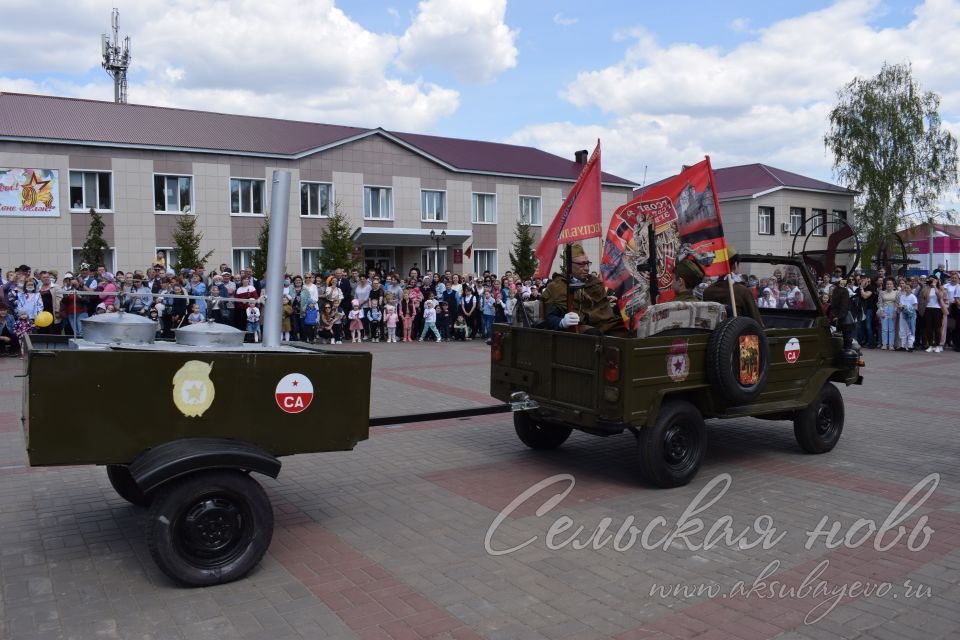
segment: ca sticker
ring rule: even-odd
[[[215,395],[215,388],[209,377],[213,364],[200,361],[187,361],[177,372],[173,378],[173,400],[176,407],[187,417],[199,417],[212,405]]]
[[[800,344],[799,340],[795,338],[791,338],[785,343],[784,352],[786,362],[792,364],[798,361],[800,354]]]

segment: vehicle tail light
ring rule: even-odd
[[[619,381],[620,377],[620,352],[619,348],[607,347],[604,353],[604,378],[607,382],[614,383]]]
[[[491,358],[493,362],[501,362],[503,355],[503,348],[502,346],[504,334],[500,332],[494,332],[491,343]]]

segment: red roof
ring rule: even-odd
[[[832,192],[844,195],[853,195],[857,193],[846,188],[759,163],[714,169],[714,173],[716,181],[717,195],[720,200],[750,197],[757,194],[780,188],[788,188]],[[637,190],[634,195],[639,194],[642,190]],[[654,186],[650,185],[644,189]]]
[[[489,142],[296,121],[70,98],[0,92],[0,139],[6,137],[34,140],[173,148],[243,154],[292,157],[357,137],[379,133],[400,140],[456,170],[574,180],[578,177],[582,164],[534,148]],[[636,183],[604,172],[603,182],[628,186]]]

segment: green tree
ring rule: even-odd
[[[824,139],[826,148],[833,154],[835,175],[850,188],[860,192],[856,207],[856,223],[864,241],[864,255],[874,255],[881,239],[894,232],[905,222],[918,219],[927,221],[951,216],[938,205],[944,191],[957,183],[957,141],[942,125],[939,113],[940,96],[934,91],[924,92],[913,78],[910,64],[889,65],[885,63],[878,74],[870,79],[856,78],[838,91],[838,103],[830,113],[830,128]]]
[[[523,222],[523,220],[518,220],[516,225],[514,241],[512,245],[513,250],[509,254],[509,258],[513,269],[516,274],[525,279],[531,277],[537,269],[537,263],[534,246],[534,237],[531,230],[531,226]]]
[[[335,204],[334,213],[326,227],[321,232],[322,251],[320,257],[321,270],[326,271],[338,268],[350,269],[359,263],[353,256],[355,246],[349,221],[342,209],[341,201],[337,200]]]
[[[268,252],[269,242],[269,228],[270,230],[269,216],[265,216],[258,235],[258,249],[254,254],[252,258],[251,267],[255,278],[262,279],[267,269]]]
[[[87,263],[94,269],[98,266],[105,266],[105,252],[110,248],[103,237],[103,234],[105,225],[102,217],[94,208],[90,208],[89,213],[91,217],[88,233],[80,252],[80,262]]]
[[[177,260],[174,269],[179,272],[183,268],[192,268],[205,266],[207,262],[214,252],[210,250],[201,256],[200,247],[203,235],[195,229],[198,221],[198,214],[184,213],[178,217],[176,228],[173,233],[173,241],[177,256]]]

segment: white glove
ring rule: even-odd
[[[580,323],[579,315],[575,312],[569,312],[563,316],[560,321],[560,327],[564,329],[576,326]]]

